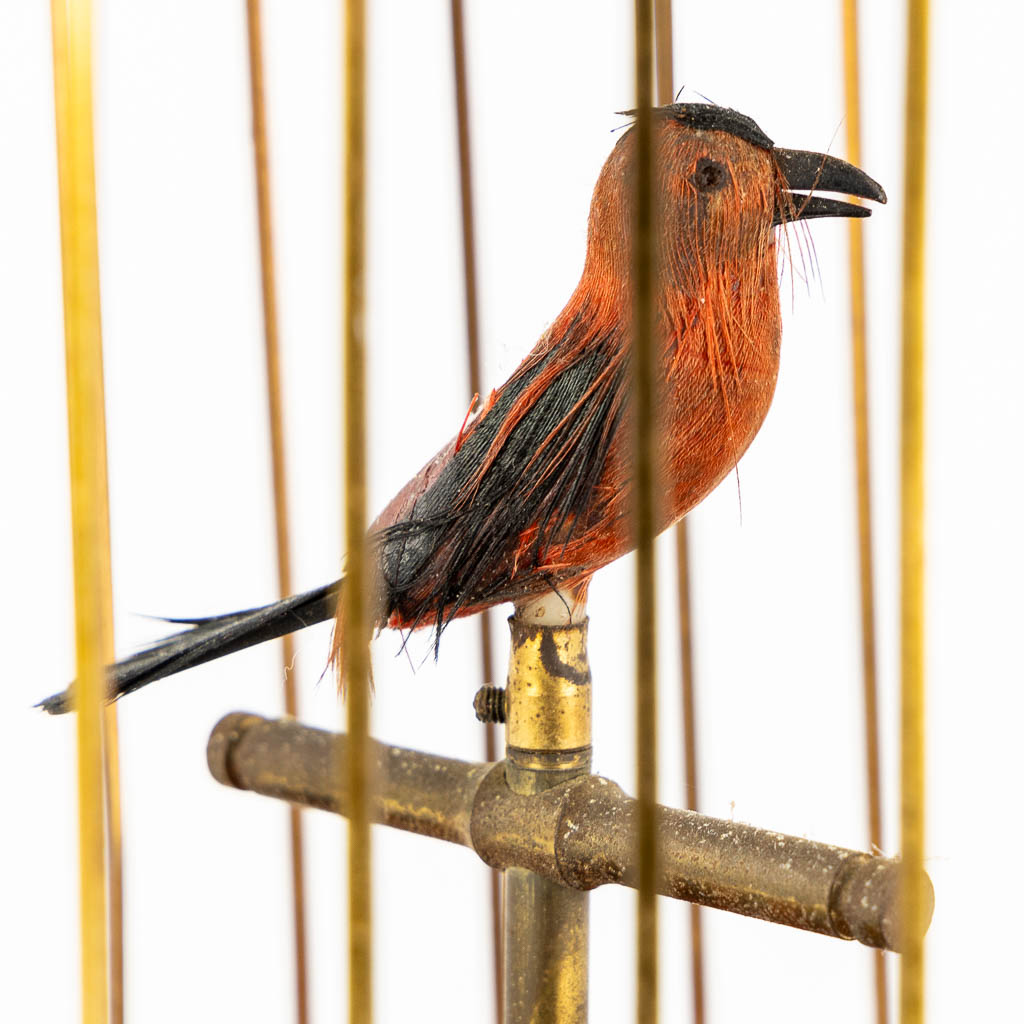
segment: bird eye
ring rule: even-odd
[[[709,193],[717,191],[725,186],[730,180],[729,172],[725,166],[708,158],[703,158],[698,161],[695,171],[690,179],[699,192]]]

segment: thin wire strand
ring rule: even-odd
[[[866,781],[868,801],[868,831],[871,848],[876,852],[883,850],[879,728],[872,539],[869,400],[867,378],[865,263],[861,220],[849,218],[852,387],[857,495],[860,606],[862,657]],[[861,155],[858,22],[857,0],[842,0],[844,75],[846,109],[847,158],[855,165],[861,165]],[[874,986],[877,1024],[888,1024],[887,975],[884,953],[879,950],[874,953]]]
[[[92,83],[92,6],[87,0],[68,5],[62,0],[51,0],[51,12],[66,358],[75,610],[77,743],[82,997],[82,1019],[88,1024],[106,1024],[109,1013],[120,1014],[123,1003],[122,966],[120,812],[116,716],[104,714],[105,666],[113,657],[110,545],[94,159]]]
[[[656,1024],[658,1017],[658,932],[655,887],[657,863],[655,812],[657,794],[656,631],[656,588],[654,556],[655,415],[654,324],[655,281],[657,276],[654,189],[656,171],[652,103],[653,30],[651,0],[635,0],[636,144],[636,185],[633,244],[634,400],[636,431],[635,443],[636,621],[636,746],[638,802],[637,1020],[642,1024]]]
[[[272,221],[268,138],[263,71],[262,27],[259,0],[246,0],[247,30],[253,127],[253,147],[258,217],[267,391],[275,517],[275,543],[280,597],[293,593],[289,539],[290,534],[280,360],[276,281]],[[296,1011],[297,1024],[307,1024],[309,1017],[302,817],[298,808],[292,805],[289,810]],[[283,691],[285,710],[290,717],[298,716],[297,690],[294,672],[295,652],[292,634],[286,634],[282,639]]]
[[[688,520],[684,518],[677,523],[675,531],[681,675],[681,693],[684,763],[684,801],[689,809],[698,810],[699,788],[696,723],[696,688],[692,642]],[[659,105],[670,104],[674,99],[673,74],[673,21],[671,0],[654,0],[656,56],[657,101]],[[702,930],[702,910],[698,904],[689,903],[691,949],[691,985],[694,1024],[704,1024],[705,1018],[703,937]]]
[[[344,259],[343,301],[344,445],[346,583],[343,589],[345,637],[342,647],[343,675],[346,685],[348,749],[347,767],[351,806],[348,832],[349,944],[349,1021],[353,1024],[369,1024],[372,1020],[372,886],[369,814],[369,624],[367,611],[368,569],[365,539],[367,520],[365,340],[365,102],[366,22],[364,0],[346,0],[344,24],[344,134],[345,172],[343,245]]]
[[[462,0],[451,0],[451,14],[454,61],[454,75],[459,165],[466,318],[466,347],[470,396],[482,395],[482,374],[480,348],[476,269],[475,226],[473,207],[473,190],[464,17]],[[503,1020],[503,969],[500,871],[491,871],[491,910],[496,1017],[498,1024]],[[482,683],[492,683],[493,649],[489,614],[485,611],[480,616],[480,650]],[[497,728],[492,722],[485,725],[485,757],[489,763],[497,759]]]
[[[925,778],[924,567],[925,492],[924,465],[925,340],[924,329],[925,273],[925,213],[929,6],[926,0],[910,0],[908,8],[903,262],[901,455],[901,849],[905,867],[904,914],[907,931],[900,967],[900,1008],[902,1024],[922,1024],[924,1017],[924,925],[927,909],[923,880],[925,828]]]

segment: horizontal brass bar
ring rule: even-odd
[[[372,821],[467,846],[493,868],[522,867],[575,890],[588,890],[606,883],[636,886],[635,839],[636,803],[615,782],[586,774],[535,795],[516,794],[505,784],[504,765],[464,762],[373,742],[371,756],[375,784],[370,813]],[[657,810],[660,863],[656,890],[663,895],[898,952],[902,947],[901,889],[903,872],[901,862],[660,805]],[[235,712],[218,722],[208,742],[208,762],[214,778],[226,785],[345,815],[350,800],[341,770],[347,737],[301,725],[293,720],[273,720]],[[925,874],[923,881],[931,902],[932,887]]]

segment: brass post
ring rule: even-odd
[[[512,640],[506,694],[507,705],[505,774],[508,787],[517,794],[534,796],[572,778],[591,773],[591,680],[586,650],[587,620],[567,625],[538,624],[519,608],[510,621]],[[587,1019],[588,965],[588,893],[566,888],[525,868],[511,867],[504,871],[505,1024],[585,1024]]]

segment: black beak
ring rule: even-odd
[[[775,225],[793,221],[824,217],[870,217],[870,210],[862,206],[820,196],[816,194],[805,195],[800,193],[839,192],[883,203],[887,202],[885,192],[879,184],[858,168],[847,162],[825,154],[774,148],[772,152],[788,190],[782,192],[773,219]]]

